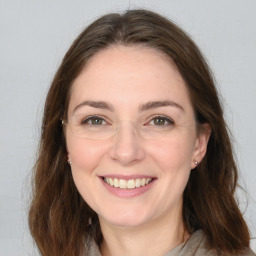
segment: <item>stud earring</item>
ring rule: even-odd
[[[68,163],[70,166],[72,162],[70,161],[68,161]]]
[[[194,161],[194,163],[197,167],[198,164],[198,161]]]

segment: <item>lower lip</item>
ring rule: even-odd
[[[156,180],[157,179],[154,179],[148,184],[147,185],[132,189],[124,189],[118,188],[111,186],[105,182],[101,177],[100,179],[106,189],[112,194],[119,197],[126,198],[132,198],[140,195],[148,191],[154,184]]]

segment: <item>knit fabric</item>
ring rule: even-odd
[[[207,249],[207,242],[206,237],[202,231],[200,230],[199,230],[194,233],[191,236],[187,241],[179,245],[170,251],[166,254],[163,256],[218,256],[212,251]],[[87,252],[86,256],[102,256],[99,250],[99,248],[95,242],[90,241],[86,244]],[[256,256],[256,255],[252,250],[248,249],[245,252],[239,256]]]

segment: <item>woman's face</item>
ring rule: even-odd
[[[202,159],[206,149],[207,139],[204,133],[197,134],[194,113],[185,84],[180,74],[170,60],[161,53],[153,49],[138,47],[113,46],[96,54],[89,62],[73,84],[68,112],[68,124],[65,131],[67,144],[68,158],[72,162],[71,167],[73,178],[77,188],[83,198],[99,216],[100,220],[116,225],[127,226],[137,226],[167,217],[181,216],[182,202],[182,195],[191,171],[195,166],[194,162]]]

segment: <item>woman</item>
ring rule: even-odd
[[[144,10],[133,10],[122,14],[109,14],[97,20],[82,32],[69,49],[53,81],[46,100],[42,128],[41,141],[35,170],[33,199],[29,214],[29,223],[31,232],[42,255],[136,255],[255,255],[249,248],[249,231],[234,198],[237,181],[237,170],[230,141],[219,100],[209,68],[195,44],[179,27],[158,14]]]

